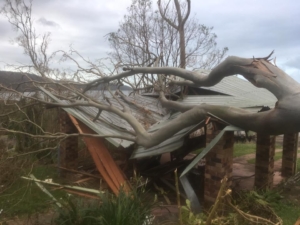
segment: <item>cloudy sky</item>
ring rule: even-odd
[[[228,55],[234,55],[244,57],[260,57],[268,55],[273,49],[277,58],[277,65],[300,82],[300,1],[296,0],[288,0],[284,1],[278,0],[211,0],[207,1],[195,0],[191,0],[192,4],[192,14],[196,15],[200,22],[208,26],[214,26],[214,31],[218,37],[217,41],[220,48],[229,47]],[[131,4],[131,0],[33,0],[33,17],[35,21],[36,30],[41,33],[46,32],[51,32],[51,41],[50,51],[62,49],[67,51],[70,44],[83,55],[92,60],[104,57],[109,50],[108,43],[104,36],[110,32],[117,31],[119,22],[126,13],[126,8]],[[25,63],[29,60],[24,56],[20,47],[10,42],[17,35],[9,24],[4,16],[0,14],[0,47],[1,51],[0,60],[0,69],[4,69],[4,63]],[[71,63],[67,66],[72,67]]]

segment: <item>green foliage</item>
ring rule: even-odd
[[[9,138],[14,141],[14,148],[15,152],[20,153],[24,153],[30,151],[34,151],[43,148],[52,147],[56,145],[57,140],[53,142],[40,138],[34,138],[22,133],[27,133],[33,135],[40,135],[44,134],[44,131],[49,132],[57,132],[57,127],[58,122],[57,109],[45,109],[45,107],[40,104],[35,104],[34,102],[27,99],[22,99],[16,103],[15,102],[8,105],[0,104],[0,116],[1,114],[0,121],[1,127],[15,132],[8,132]]]
[[[246,201],[257,203],[264,206],[268,205],[272,205],[273,206],[279,203],[282,198],[283,198],[280,192],[274,190],[266,189],[268,190],[260,191],[261,192],[255,191],[251,191],[247,192],[244,196]]]
[[[151,211],[154,206],[154,203],[145,197],[145,193],[143,193],[137,190],[135,190],[130,193],[125,193],[124,191],[120,191],[119,195],[117,196],[107,193],[100,196],[101,200],[101,204],[99,201],[95,201],[90,204],[85,204],[81,202],[68,201],[67,205],[61,210],[59,211],[59,215],[55,222],[59,225],[71,225],[75,224],[82,225],[91,225],[95,224],[108,225],[143,225],[151,224]]]
[[[274,190],[256,191],[251,191],[242,192],[235,198],[236,204],[237,206],[238,204],[239,209],[252,215],[261,216],[259,217],[267,218],[271,221],[275,222],[279,219],[273,209],[275,206],[279,204],[282,198],[282,196],[280,192]],[[244,218],[240,218],[241,220]]]
[[[55,219],[55,223],[61,225],[93,225],[100,224],[99,213],[100,215],[100,206],[99,202],[94,201],[89,203],[85,203],[82,201],[77,200],[77,201],[73,200],[72,201],[70,197],[64,205],[63,203],[63,208],[58,210],[59,216]]]
[[[0,216],[9,217],[25,215],[29,215],[49,209],[53,202],[45,193],[40,190],[34,182],[25,180],[18,178],[4,192],[1,192],[0,199],[0,209],[4,209]],[[56,169],[52,167],[42,166],[37,166],[30,169],[23,169],[19,168],[20,172],[19,176],[24,175],[26,176],[30,173],[34,174],[37,178],[43,180],[49,178],[55,178],[57,173]],[[60,190],[51,191],[51,193],[58,199],[65,196],[64,192]],[[50,188],[46,187],[48,190]]]
[[[186,200],[186,206],[181,206],[182,218],[183,224],[188,225],[198,225],[205,224],[206,216],[206,215],[202,213],[200,214],[194,214],[191,209],[190,201],[188,200]]]

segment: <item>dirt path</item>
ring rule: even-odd
[[[256,158],[255,157],[255,153],[251,154],[248,154],[243,156],[237,157],[233,159],[233,173],[232,171],[233,179],[233,188],[237,190],[252,190],[254,186],[254,182],[255,164],[250,164],[249,165],[248,160]],[[281,175],[281,169],[282,159],[281,159],[274,161],[274,178],[273,182],[275,186],[278,184],[284,179]],[[283,150],[278,149],[274,152],[280,152]],[[300,158],[300,153],[298,153],[298,158]]]

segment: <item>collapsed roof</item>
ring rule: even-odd
[[[220,105],[244,108],[252,112],[258,112],[262,107],[266,106],[273,108],[277,100],[273,95],[265,89],[255,87],[249,82],[236,76],[225,77],[220,83],[212,87],[198,87],[194,88],[199,94],[204,90],[209,90],[218,94],[213,95],[201,94],[193,96],[189,95],[180,100],[181,104],[192,105],[198,105],[204,103],[214,105]],[[103,103],[107,103],[103,95],[109,96],[109,103],[120,109],[122,108],[119,101],[130,109],[132,113],[150,133],[158,129],[181,114],[179,112],[171,113],[164,109],[158,99],[137,94],[125,97],[117,96],[112,97],[110,92],[100,91],[90,91],[85,94],[94,98]],[[98,109],[91,107],[81,107],[74,108],[64,108],[64,110],[88,126],[96,133],[100,135],[118,135],[132,137],[131,131],[133,131],[131,127],[126,121],[114,114],[104,111],[100,112],[100,116],[97,118]],[[183,129],[168,139],[156,146],[147,149],[141,146],[137,146],[132,154],[131,158],[138,158],[157,155],[179,149],[184,144],[184,138],[196,129],[203,126],[203,122],[191,126]],[[106,138],[110,143],[117,147],[127,148],[133,145],[133,142],[116,138]],[[57,98],[49,92],[44,89],[42,90],[56,102],[65,102]]]

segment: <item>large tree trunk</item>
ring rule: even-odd
[[[167,100],[164,95],[163,90],[160,91],[160,98],[164,107],[175,109],[184,113],[159,130],[153,133],[141,132],[137,131],[136,138],[137,143],[146,147],[154,146],[165,140],[185,127],[195,124],[213,115],[231,124],[246,130],[250,130],[261,133],[270,134],[278,134],[300,132],[300,85],[294,80],[276,66],[270,63],[269,58],[270,56],[263,58],[249,58],[229,57],[216,67],[207,75],[200,74],[179,68],[128,68],[126,72],[114,76],[101,78],[95,81],[95,83],[90,83],[89,86],[105,82],[140,73],[151,73],[171,75],[175,75],[186,79],[186,81],[174,81],[174,83],[180,85],[203,86],[212,86],[221,81],[224,77],[237,74],[241,74],[254,85],[258,87],[265,88],[275,95],[278,99],[275,108],[266,112],[252,113],[242,109],[224,106],[215,106],[204,104],[197,106],[185,106],[177,102]]]

